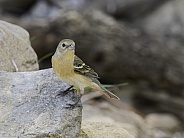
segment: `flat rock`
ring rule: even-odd
[[[16,72],[21,71],[27,71],[38,70],[39,66],[38,65],[37,56],[32,47],[31,46],[29,38],[29,33],[24,29],[23,28],[4,21],[0,20],[0,70],[5,71],[13,72],[16,71]]]
[[[68,138],[74,138],[78,136],[80,132],[82,108],[80,101],[75,108],[69,108],[72,107],[68,104],[74,104],[77,100],[77,96],[76,92],[72,91],[63,96],[57,96],[59,91],[65,90],[69,86],[61,81],[57,76],[55,76],[52,69],[48,69],[44,70],[31,72],[0,72],[0,127],[0,138],[31,138],[35,137],[44,138],[49,136],[53,138],[57,137]]]

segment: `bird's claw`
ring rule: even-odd
[[[72,91],[73,89],[74,91],[73,86],[70,86],[70,87],[63,91],[59,90],[55,93],[59,93],[55,96],[58,97],[62,97],[66,95],[67,93]]]

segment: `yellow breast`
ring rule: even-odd
[[[65,57],[60,57],[53,55],[52,58],[52,66],[54,71],[57,76],[61,78],[61,79],[70,77],[74,72],[73,65],[74,56],[72,55],[74,55],[73,51],[71,51],[67,52],[64,56]]]

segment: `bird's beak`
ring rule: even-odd
[[[71,45],[67,48],[70,50],[75,50],[75,45]]]

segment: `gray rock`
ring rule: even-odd
[[[38,70],[39,67],[38,66],[37,56],[30,44],[29,35],[29,33],[25,30],[22,28],[16,25],[3,21],[0,20],[0,70],[5,71],[11,71],[9,72],[18,71],[25,71]]]
[[[82,109],[80,101],[75,108],[70,108],[69,104],[74,104],[78,98],[76,93],[71,91],[64,96],[57,97],[58,90],[64,90],[69,86],[61,81],[58,77],[55,76],[52,69],[43,70],[32,72],[14,72],[10,73],[6,72],[1,72],[0,75],[0,126],[0,138],[31,138],[36,137],[43,138],[51,136],[55,137],[74,138],[78,136],[80,132],[81,116],[81,111]]]

